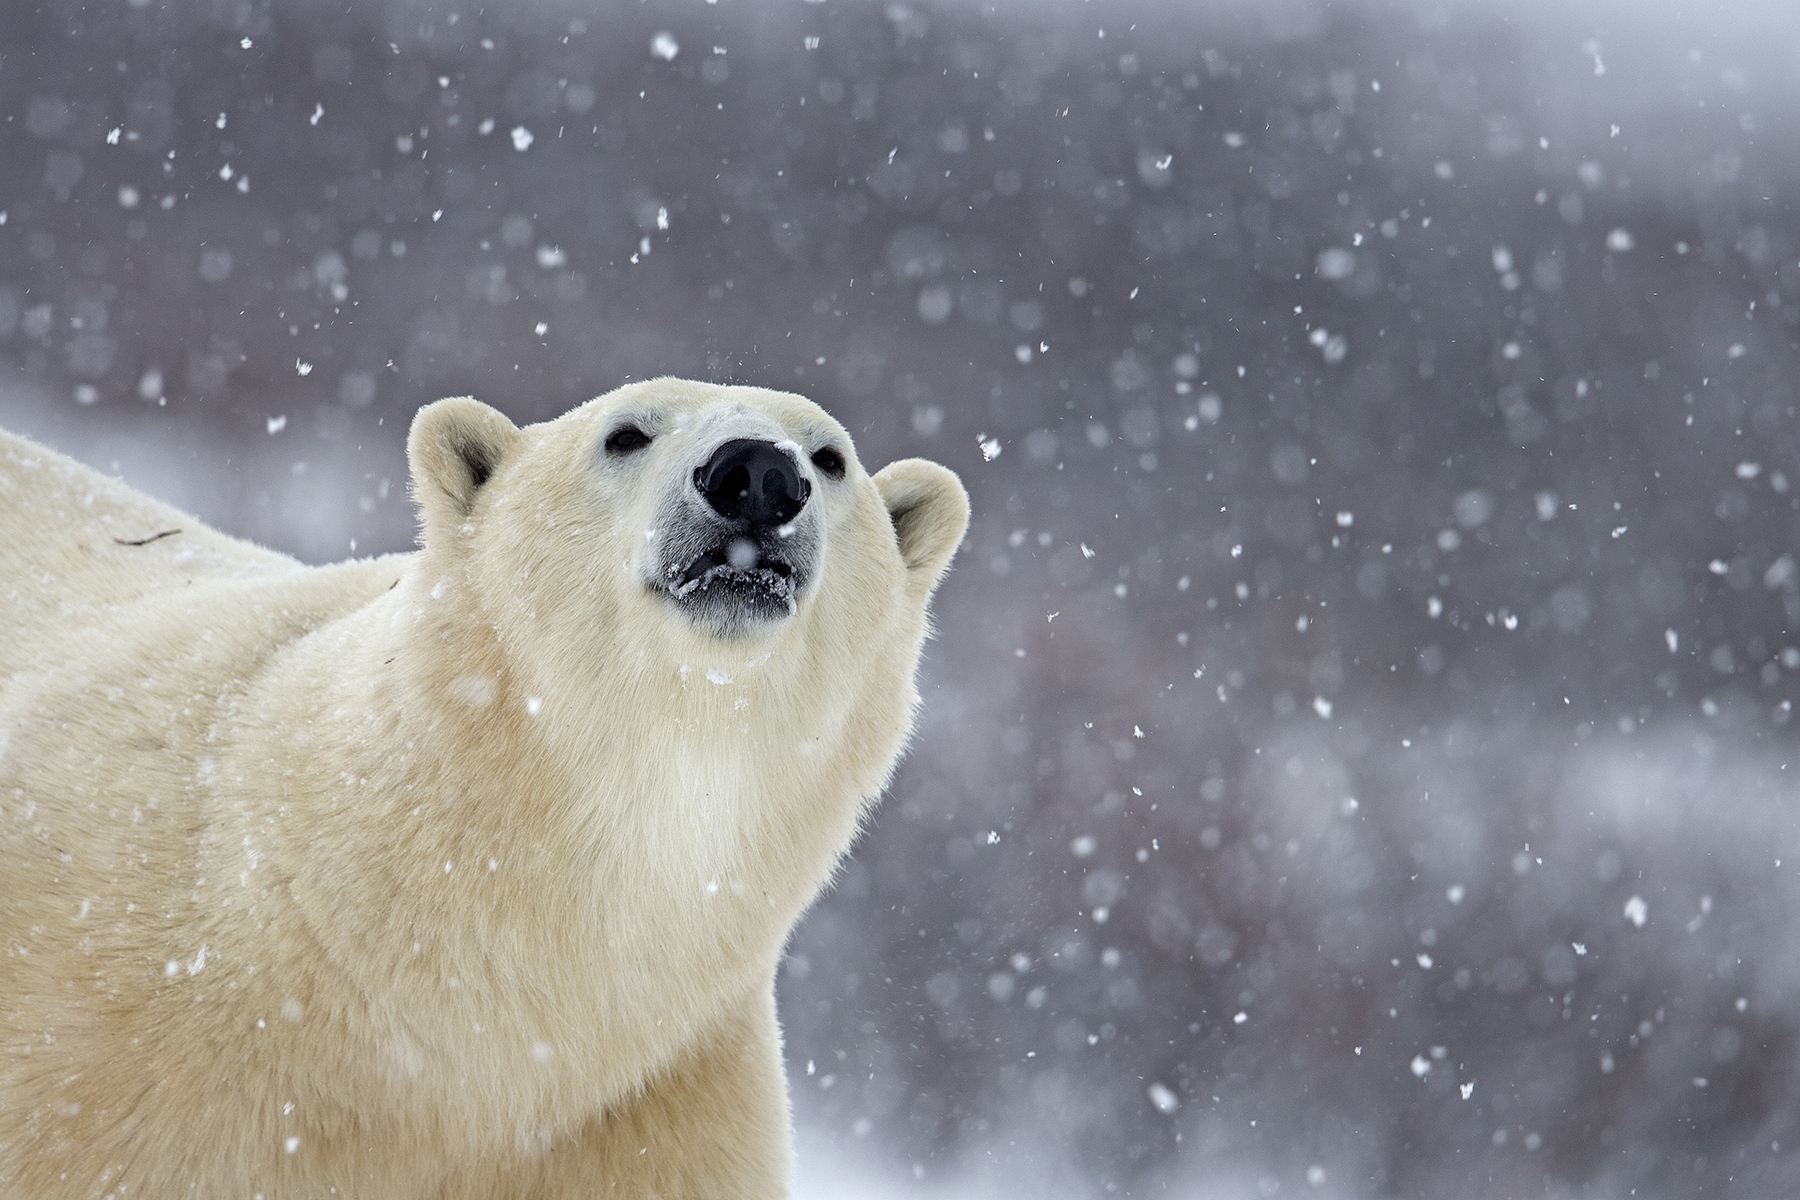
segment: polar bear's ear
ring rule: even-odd
[[[956,474],[941,465],[920,459],[904,459],[888,465],[872,477],[893,523],[900,552],[911,579],[928,591],[941,579],[966,531],[970,512],[967,494]]]
[[[498,411],[467,396],[439,400],[420,409],[411,425],[407,447],[414,497],[428,538],[433,528],[463,521],[472,510],[479,492],[515,445],[520,434],[516,426]]]

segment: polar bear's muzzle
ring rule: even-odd
[[[738,437],[718,446],[691,474],[692,487],[676,498],[666,521],[653,584],[691,617],[726,637],[752,626],[794,614],[813,571],[821,536],[816,508],[808,505],[813,489],[792,444]]]

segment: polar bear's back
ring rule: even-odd
[[[302,568],[286,556],[217,533],[186,515],[53,451],[0,430],[0,680],[21,669],[51,640],[107,610],[155,592],[180,588],[207,579],[263,576]]]

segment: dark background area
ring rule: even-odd
[[[1190,3],[442,3],[417,0],[9,0],[0,6],[0,421],[255,539],[317,561],[408,546],[403,430],[420,403],[471,392],[522,421],[546,418],[630,378],[669,373],[803,390],[845,420],[867,462],[920,452],[958,468],[976,501],[972,536],[940,596],[921,735],[854,861],[796,935],[779,983],[808,1194],[1437,1197],[1800,1195],[1800,819],[1795,806],[1797,376],[1800,266],[1800,14],[1778,4]]]

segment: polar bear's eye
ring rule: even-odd
[[[604,446],[608,455],[626,455],[647,447],[653,441],[650,435],[634,425],[626,425],[615,430],[607,437]]]
[[[846,467],[845,460],[840,452],[830,447],[824,447],[812,454],[813,465],[827,477],[835,480],[843,477]]]

